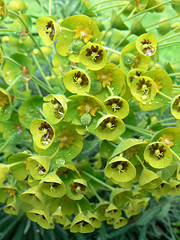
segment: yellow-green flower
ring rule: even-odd
[[[76,30],[73,30],[75,33],[74,39],[82,39],[86,45],[91,39],[95,38],[92,36],[94,35],[91,35],[93,31],[88,27],[84,27],[86,26],[83,24],[82,25],[78,25],[76,28]]]

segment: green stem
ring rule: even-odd
[[[159,49],[165,48],[179,44],[180,44],[180,41],[175,41],[167,43],[166,43],[158,46]]]
[[[121,55],[121,52],[118,51],[108,47],[103,46],[104,49],[111,52],[115,53],[119,55]]]
[[[168,37],[166,37],[158,41],[158,43],[162,42],[169,39],[177,36],[180,35],[180,33],[177,33]]]
[[[152,10],[156,8],[171,2],[171,0],[168,0],[168,1],[161,3],[150,8],[144,10],[126,19],[126,21],[127,21],[136,17],[144,13]]]
[[[34,76],[31,77],[33,78],[31,78],[33,82],[37,84],[41,87],[47,92],[51,94],[54,93],[56,93],[45,84],[43,83],[45,82],[43,82]]]
[[[99,5],[103,4],[104,3],[116,1],[116,2],[127,3],[127,1],[122,2],[124,1],[122,1],[110,0],[106,0],[95,4],[88,9],[93,9],[93,8],[98,6]]]
[[[12,167],[23,163],[21,160],[20,162],[16,162],[11,164],[8,164],[9,167]]]
[[[180,76],[180,72],[175,72],[177,73],[171,73],[167,75],[171,76]],[[178,85],[177,84],[177,86],[178,86]],[[179,85],[179,87],[180,87],[180,86]]]
[[[0,151],[1,153],[4,149],[15,136],[17,133],[15,133],[10,136],[10,137],[0,149]]]
[[[21,77],[21,75],[17,76],[13,81],[14,82],[10,82],[12,83],[7,87],[6,91],[10,91],[12,88],[18,81]]]
[[[0,29],[0,32],[14,32],[19,33],[21,32],[11,29]]]
[[[175,121],[174,123],[162,123],[163,126],[169,126],[176,125]]]
[[[49,16],[51,16],[52,4],[52,0],[49,0]]]
[[[77,201],[77,205],[79,213],[82,213],[81,207],[80,206],[78,202]]]
[[[99,201],[100,202],[104,201],[103,200],[97,193],[92,185],[89,183],[89,185],[93,193]]]
[[[84,171],[83,172],[84,174],[95,181],[108,188],[111,190],[114,190],[115,188],[109,185],[95,177],[88,173]]]
[[[150,28],[154,26],[159,25],[161,23],[174,19],[180,16],[177,15],[176,16],[169,18],[166,19],[162,21],[158,22],[157,22],[146,27],[145,26],[145,30],[146,28]]]
[[[110,6],[99,9],[93,12],[95,13],[106,10],[108,9],[117,7],[126,5],[127,3],[128,2],[124,3],[123,3]]]
[[[174,120],[174,118],[172,117],[168,118],[160,120],[159,121],[160,123],[172,120]]]
[[[47,120],[45,115],[44,114],[43,110],[40,108],[38,108],[39,111],[42,116],[42,118],[43,116],[45,120]]]
[[[132,126],[128,124],[126,124],[126,127],[131,130],[138,132],[151,138],[153,135],[153,133],[150,133],[149,131],[149,133],[143,130],[138,128],[139,127]]]
[[[131,32],[128,33],[128,34],[124,36],[121,40],[114,48],[115,49],[116,49],[120,46],[122,42],[128,38],[131,34]]]
[[[32,55],[33,59],[41,74],[44,80],[50,89],[52,89],[51,85],[50,85],[49,81],[47,81],[46,77],[38,61],[37,60],[36,56],[32,53]]]
[[[163,93],[159,91],[157,93],[163,96],[169,100],[171,101],[172,100],[171,97],[170,97]]]
[[[171,151],[176,158],[180,161],[180,157],[170,148]]]
[[[178,29],[179,29],[179,26],[178,26],[163,36],[163,38],[173,33]]]
[[[9,57],[5,56],[3,56],[3,60],[12,62],[13,63],[20,68],[22,67],[20,64],[13,59]]]
[[[53,75],[56,77],[56,78],[58,82],[58,79],[55,72],[54,71],[54,70],[49,61],[44,54],[36,41],[31,33],[29,31],[29,35],[32,40],[40,52],[43,57],[47,63]],[[16,17],[22,22],[26,29],[27,28],[28,30],[28,27],[24,21],[21,17],[21,16],[10,10],[8,10],[8,14],[12,15],[12,16]]]
[[[43,95],[40,89],[38,84],[35,83],[36,88],[39,95],[39,96],[43,96]]]
[[[107,88],[111,96],[115,95],[114,94],[110,86],[106,85]]]
[[[105,38],[106,34],[110,31],[111,27],[112,26],[109,26],[104,33],[101,38],[101,39]]]
[[[137,154],[135,155],[137,159],[145,170],[145,166],[138,155]]]

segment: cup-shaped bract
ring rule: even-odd
[[[140,36],[142,34],[146,33],[146,30],[143,25],[142,22],[137,19],[134,19],[131,25],[131,33],[137,35],[135,36]]]
[[[144,168],[142,172],[141,173],[139,181],[139,186],[143,188],[144,189],[151,189],[149,190],[157,188],[161,184],[162,180],[157,174],[152,171],[145,168]]]
[[[92,223],[87,216],[82,213],[80,213],[77,215],[76,216],[71,224],[70,231],[73,233],[78,233],[76,232],[85,233],[89,233],[94,231],[94,228]]]
[[[136,78],[135,78],[132,83],[131,82],[130,89],[132,94],[138,101],[142,102],[146,102],[152,100],[156,96],[157,88],[156,84],[155,83],[152,78],[148,77],[141,76]]]
[[[63,225],[65,224],[66,217],[65,214],[62,213],[61,208],[60,206],[52,215],[52,218],[55,222],[60,224]]]
[[[132,191],[131,191],[127,189],[121,188],[118,188],[114,189],[111,193],[110,197],[110,201],[116,206],[119,208],[120,208],[126,203],[130,200],[129,199],[133,197]]]
[[[20,0],[15,0],[11,1],[8,5],[8,9],[15,12],[20,13],[22,14],[26,12],[28,8],[28,5],[22,1]],[[14,18],[14,16],[11,16],[11,18]]]
[[[9,119],[11,115],[12,105],[11,97],[9,93],[5,90],[2,88],[0,88],[0,121],[5,121]]]
[[[104,172],[106,176],[107,177],[111,179],[111,177],[114,181],[119,182],[126,182],[130,181],[134,178],[136,177],[136,169],[132,163],[123,157],[116,157],[112,159],[107,163],[107,164],[105,168]]]
[[[0,164],[0,185],[2,185],[5,179],[9,172],[9,166],[5,164],[1,163]]]
[[[46,229],[50,229],[51,228],[50,225],[50,218],[49,213],[47,209],[41,209],[43,210],[37,209],[32,209],[32,210],[27,212],[27,216],[31,221],[36,222],[42,227]]]
[[[28,129],[30,128],[30,125],[31,121],[39,117],[40,116],[39,111],[39,109],[41,109],[43,101],[43,98],[40,96],[34,96],[30,97],[25,101],[21,104],[18,110],[18,112],[19,120],[24,127]]]
[[[168,31],[169,33],[171,29],[171,25],[169,20],[167,19],[169,18],[164,18],[160,20],[158,26],[157,31],[162,35],[164,35],[168,33]]]
[[[68,182],[72,179],[76,178],[80,178],[80,175],[76,168],[72,162],[67,162],[69,163],[66,163],[61,166],[57,166],[57,170],[56,172],[57,176],[59,176],[64,183]]]
[[[180,95],[175,96],[172,100],[171,107],[171,113],[176,119],[180,119]]]
[[[8,204],[3,208],[3,211],[8,214],[17,215],[19,214],[20,208],[19,204],[16,202],[12,202]]]
[[[130,3],[140,11],[143,11],[146,7],[149,1],[148,0],[144,0],[136,1],[130,0]]]
[[[171,0],[171,4],[173,9],[175,10],[179,17],[180,15],[180,1],[178,0]]]
[[[5,0],[0,0],[0,10],[1,8],[0,15],[0,19],[1,23],[6,17],[7,15],[7,8]]]
[[[7,199],[11,199],[13,198],[14,200],[14,196],[15,196],[17,192],[17,188],[13,186],[9,185],[4,185],[0,184],[3,186],[0,186],[0,202],[2,203],[6,202]]]
[[[17,64],[12,61],[6,61],[3,67],[3,74],[5,82],[9,85],[16,79],[19,77],[19,80],[13,85],[16,86],[21,87],[32,78],[32,76],[34,73],[35,69],[33,65],[31,64],[33,63],[32,59],[24,54],[20,53],[15,53],[9,56],[11,58],[17,62]]]
[[[86,180],[82,179],[74,179],[70,181],[67,187],[67,195],[70,199],[74,200],[78,200],[82,199],[87,192],[88,191],[87,184]]]
[[[169,192],[168,191],[168,195],[179,195],[180,193],[180,181],[179,181],[172,179],[171,179],[169,183],[171,188]]]
[[[64,84],[68,91],[72,92],[73,93],[81,94],[84,93],[88,93],[90,89],[90,79],[86,73],[84,71],[80,70],[71,70],[64,75],[63,80]]]
[[[60,95],[51,94],[43,98],[45,102],[43,105],[43,111],[48,121],[53,124],[56,124],[61,121],[64,117],[67,111],[67,101],[65,97],[66,96]]]
[[[105,211],[105,216],[108,218],[117,218],[121,216],[122,214],[121,210],[114,205],[115,204],[110,203],[110,204],[106,210]]]
[[[156,188],[152,190],[152,196],[154,196],[157,200],[162,196],[165,194],[166,194],[170,191],[171,187],[171,185],[165,181],[161,181],[163,182]]]
[[[38,147],[42,149],[46,149],[51,146],[51,145],[53,142],[55,136],[55,132],[53,126],[45,120],[39,119],[35,119],[31,122],[30,127],[30,131],[33,136],[34,143],[38,146],[36,147]]]
[[[38,33],[46,46],[48,46],[52,44],[55,40],[59,34],[60,32],[60,28],[59,24],[52,19],[53,18],[47,17],[39,17],[36,23],[36,28],[37,26]]]
[[[128,116],[129,112],[129,105],[126,100],[118,96],[111,96],[109,97],[104,100],[104,104],[106,107],[110,115],[111,114],[112,114],[119,117],[121,119],[123,119]]]
[[[170,165],[172,161],[173,156],[171,151],[169,147],[163,143],[161,142],[154,142],[150,144],[146,147],[146,148],[144,152],[144,158],[149,164],[151,166],[156,169],[159,169],[164,168]]]
[[[43,178],[48,173],[50,166],[50,158],[49,158],[45,156],[34,155],[30,156],[27,160],[28,160],[28,168],[31,175],[35,180],[39,180]]]
[[[91,43],[89,43],[83,47],[80,52],[80,59],[81,63],[83,63],[88,69],[93,70],[99,70],[103,68],[104,68],[107,63],[107,54],[104,48],[99,44]]]
[[[62,181],[54,172],[50,172],[42,179],[40,183],[41,189],[45,194],[51,197],[56,197],[56,198],[64,196],[66,192],[66,187],[64,183]]]
[[[119,218],[115,218],[114,221],[113,225],[114,229],[118,229],[124,226],[128,223],[128,220],[126,218],[122,217],[117,217]]]
[[[137,48],[136,47],[136,43],[130,43],[124,47],[121,52],[120,59],[120,66],[121,68],[124,72],[127,75],[129,71],[135,68],[142,69],[146,71],[149,69],[148,64],[150,63],[151,59],[151,57],[150,56],[146,56],[138,52]]]
[[[109,23],[111,23],[111,27],[114,28],[115,28],[119,30],[128,30],[128,28],[125,24],[121,18],[116,12],[114,9],[112,12],[111,22]]]
[[[59,54],[63,56],[68,56],[70,53],[70,58],[75,58],[75,61],[78,61],[78,56],[80,51],[83,46],[89,42],[100,43],[100,32],[98,28],[91,18],[87,16],[83,15],[74,15],[76,16],[71,16],[62,21],[60,25],[62,27],[60,35],[58,37],[58,41],[56,47]]]
[[[153,34],[149,33],[146,33],[141,35],[137,38],[136,43],[136,47],[140,54],[144,55],[145,56],[151,56],[155,54],[157,45],[157,40],[155,36]]]
[[[44,207],[44,197],[42,193],[39,188],[39,186],[35,186],[25,191],[19,196],[21,200],[27,203],[32,205],[34,207],[38,209],[43,209]]]
[[[89,211],[88,210],[87,216],[91,222],[94,228],[100,228],[101,226],[101,222],[98,217],[97,214],[93,213]]]
[[[147,72],[145,70],[137,68],[130,70],[127,75],[127,83],[129,87],[130,87],[130,86],[134,79],[136,79],[136,78],[141,76],[144,72]]]
[[[99,202],[96,206],[95,211],[98,216],[98,218],[101,220],[99,221],[103,221],[107,219],[107,217],[105,215],[105,211],[108,207],[110,203],[106,201],[103,201]]]
[[[170,97],[171,97],[172,91],[172,80],[168,75],[166,71],[162,70],[151,70],[142,74],[141,77],[146,76],[152,78],[155,83],[157,88],[157,92],[155,98],[147,102],[141,102],[140,104],[140,108],[145,111],[148,111],[157,109],[165,105],[169,100],[159,93],[160,92]]]
[[[24,178],[25,180],[28,174],[28,170],[27,159],[30,155],[29,153],[24,152],[20,152],[18,153],[17,153],[13,155],[8,158],[8,162],[10,165],[10,172],[13,174],[14,178],[20,181],[24,180]]]
[[[98,122],[95,130],[96,136],[102,140],[106,139],[107,140],[112,141],[116,139],[122,134],[124,133],[125,129],[125,125],[123,121],[118,117],[114,115],[110,114],[109,114],[100,118]]]

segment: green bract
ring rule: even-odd
[[[0,185],[2,185],[9,171],[9,167],[7,165],[0,163]]]
[[[154,168],[158,169],[159,168],[164,168],[171,164],[172,160],[172,153],[169,147],[163,143],[159,142],[156,142],[149,144],[146,148],[144,152],[144,157],[147,162]]]
[[[113,114],[117,116],[122,119],[128,116],[129,112],[129,106],[127,102],[127,101],[120,97],[116,96],[115,97],[111,96],[111,97],[106,98],[104,102],[104,106],[105,105],[107,109],[110,114]]]
[[[52,44],[55,40],[59,34],[60,32],[60,28],[59,24],[52,19],[53,18],[45,17],[41,17],[37,19],[36,26],[39,34],[43,41],[46,46],[48,46]]]
[[[67,187],[67,195],[70,199],[77,200],[81,200],[87,192],[87,182],[83,179],[74,179],[70,181]]]
[[[101,45],[92,43],[89,43],[82,48],[80,52],[80,59],[81,63],[83,63],[88,69],[93,70],[99,70],[103,68],[104,68],[107,63],[107,54],[105,50]]]
[[[8,158],[8,162],[10,165],[10,170],[14,177],[16,179],[20,181],[25,180],[28,174],[27,170],[28,172],[27,160],[30,155],[31,154],[29,154],[25,152],[20,152],[18,153],[17,153]]]
[[[180,119],[180,95],[175,96],[172,100],[171,107],[171,112],[173,116],[177,119]]]
[[[131,82],[130,89],[132,94],[138,101],[142,102],[146,102],[152,100],[156,96],[157,88],[156,84],[155,83],[152,78],[148,77],[145,77],[141,76],[136,78],[135,78],[132,83]]]
[[[88,76],[84,71],[77,70],[73,70],[68,72],[64,75],[63,81],[65,86],[70,92],[80,94],[84,93],[88,93],[90,89],[90,80]]]
[[[42,193],[39,188],[39,186],[35,186],[31,188],[30,188],[26,191],[25,191],[19,196],[21,200],[27,203],[32,205],[34,207],[38,209],[43,209],[44,207],[44,197]]]
[[[30,97],[29,99],[22,103],[18,110],[19,120],[23,126],[27,128],[28,130],[30,127],[30,125],[31,121],[39,117],[40,115],[39,109],[41,109],[43,101],[43,100],[41,96],[32,96],[34,97]]]
[[[135,78],[136,79],[138,77],[140,77],[143,73],[147,72],[146,71],[142,69],[138,69],[137,67],[137,69],[133,69],[128,72],[127,79],[127,83],[130,88],[131,84]]]
[[[151,70],[147,72],[141,75],[142,76],[140,77],[145,76],[149,77],[153,79],[156,85],[157,89],[157,93],[154,99],[150,101],[146,102],[141,102],[140,105],[141,109],[145,111],[148,111],[157,109],[163,106],[167,103],[168,100],[158,92],[161,92],[169,96],[170,97],[172,93],[172,80],[164,70]]]
[[[144,189],[154,189],[156,188],[161,184],[162,180],[157,174],[150,170],[144,168],[140,176],[139,182],[139,186],[143,188]]]
[[[1,121],[5,121],[9,119],[11,115],[12,105],[11,97],[9,93],[2,88],[0,88],[0,119]]]
[[[39,119],[35,119],[31,122],[30,127],[30,132],[32,133],[34,142],[37,146],[38,147],[42,149],[46,149],[52,145],[55,135],[55,133],[54,129],[51,124],[46,121],[46,120]]]
[[[83,233],[89,233],[94,231],[94,228],[92,223],[87,216],[86,217],[83,213],[79,213],[74,219],[72,223],[71,224],[70,231],[74,233],[78,232]]]
[[[59,123],[64,117],[67,111],[67,101],[65,97],[66,96],[60,95],[56,95],[52,94],[45,97],[44,96],[44,101],[48,102],[46,103],[44,103],[43,106],[43,111],[47,119],[50,123],[55,124]]]
[[[63,56],[67,56],[70,55],[70,58],[74,58],[76,63],[77,60],[78,62],[78,56],[80,51],[82,47],[90,41],[96,43],[100,43],[100,33],[98,28],[94,22],[93,23],[92,19],[84,15],[75,15],[77,16],[72,16],[67,18],[63,21],[61,22],[60,26],[62,27],[60,35],[58,37],[58,41],[56,45],[57,50],[59,54]]]
[[[48,209],[41,210],[39,209],[34,209],[32,210],[27,212],[27,216],[31,221],[36,222],[42,227],[46,229],[50,229],[50,218],[49,214]]]
[[[12,84],[14,81],[19,79],[19,81],[13,85],[20,87],[25,85],[31,78],[34,72],[34,66],[32,66],[32,59],[25,55],[20,53],[16,53],[10,56],[10,57],[18,63],[16,64],[12,61],[13,62],[9,61],[5,62],[3,69],[3,73],[4,79],[8,85]]]
[[[110,114],[109,114],[100,118],[98,122],[97,123],[96,130],[95,128],[95,133],[99,139],[103,140],[105,139],[110,141],[114,140],[120,136],[125,130],[125,125],[123,121],[118,117],[114,115]]]
[[[27,159],[28,163],[28,168],[31,175],[35,180],[39,180],[41,179],[48,173],[50,165],[50,159],[47,157],[35,155],[31,156]]]
[[[0,3],[0,10],[1,8],[0,15],[0,21],[3,21],[7,15],[7,8],[6,4],[4,0],[1,0]]]
[[[120,59],[120,66],[126,75],[131,70],[135,68],[143,69],[144,70],[148,70],[148,65],[150,62],[150,56],[145,56],[138,52],[137,48],[136,50],[136,45],[135,43],[131,43],[127,45],[122,49]]]
[[[66,187],[59,177],[53,172],[51,172],[48,174],[43,178],[42,179],[40,183],[40,187],[43,192],[47,195],[52,197],[56,197],[56,198],[64,196],[66,192]]]
[[[106,167],[104,171],[105,175],[109,178],[111,178],[117,182],[127,182],[135,178],[136,174],[136,170],[132,163],[126,159],[122,157],[116,157],[108,161],[108,162]]]
[[[137,49],[142,55],[147,56],[151,56],[155,54],[157,45],[157,41],[154,35],[150,33],[147,33],[143,34],[137,38],[136,43],[136,47]]]
[[[124,23],[120,16],[117,14],[115,10],[113,10],[112,13],[111,23],[111,27],[114,28],[121,30],[128,30],[128,28]]]
[[[166,33],[170,32],[171,28],[171,25],[169,20],[168,22],[168,18],[164,18],[162,19],[161,19],[157,29],[158,31],[161,35],[165,35]]]

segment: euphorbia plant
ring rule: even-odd
[[[24,212],[31,221],[36,222],[45,229],[55,228],[55,223],[62,225],[65,230],[69,228],[72,233],[89,233],[100,227],[102,220],[117,229],[126,225],[132,217],[141,213],[141,208],[145,210],[150,199],[154,197],[158,201],[164,194],[175,195],[179,194],[180,178],[180,132],[179,128],[180,110],[180,98],[179,75],[172,63],[164,63],[161,59],[161,49],[166,46],[179,44],[179,42],[161,44],[161,42],[176,36],[180,33],[173,34],[175,30],[165,23],[173,18],[161,20],[157,29],[159,33],[149,30],[150,26],[144,27],[142,19],[156,11],[161,18],[165,6],[171,6],[179,16],[179,1],[175,0],[164,2],[156,1],[128,1],[115,5],[113,11],[107,16],[100,13],[113,6],[96,9],[99,4],[91,5],[91,1],[81,1],[81,9],[68,16],[55,12],[55,8],[50,4],[49,12],[39,17],[34,24],[29,14],[25,15],[28,6],[22,1],[10,1],[8,7],[4,1],[0,1],[0,19],[3,27],[0,31],[8,33],[9,38],[3,41],[0,53],[1,72],[0,91],[0,202],[5,204],[3,212],[16,215]]]

